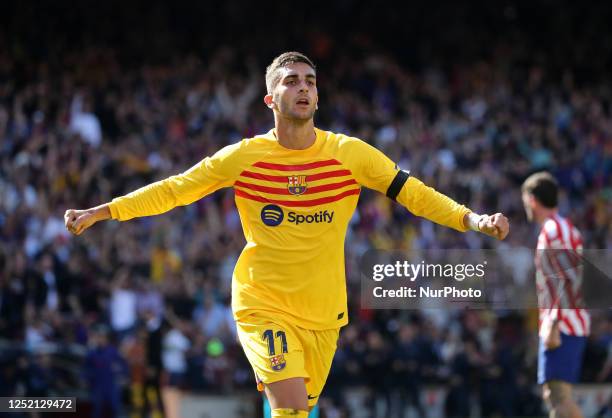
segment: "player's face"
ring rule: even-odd
[[[305,121],[312,119],[316,109],[318,98],[315,71],[308,65],[304,63],[295,63],[281,69],[281,77],[279,82],[275,88],[272,95],[276,110],[280,115],[294,120]]]

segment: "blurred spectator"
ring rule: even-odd
[[[171,318],[171,329],[167,332],[163,338],[162,349],[162,361],[165,375],[162,390],[163,402],[166,415],[169,418],[178,418],[181,416],[180,411],[180,406],[181,392],[185,386],[187,374],[187,354],[192,343],[188,337],[190,333],[190,326],[188,322],[178,318]]]
[[[141,278],[139,281],[136,303],[138,317],[151,316],[158,318],[161,318],[164,310],[163,297],[156,284],[149,280]]]
[[[25,382],[25,396],[32,397],[46,397],[50,396],[50,389],[52,388],[55,377],[51,365],[51,356],[47,354],[38,354],[27,357],[20,358],[21,374],[22,372]]]
[[[143,391],[145,396],[145,404],[154,416],[162,415],[164,409],[162,396],[161,381],[163,368],[162,357],[163,331],[163,318],[159,316],[153,311],[147,310],[144,314],[143,320],[146,331],[145,337],[146,367],[146,371]]]
[[[423,408],[421,404],[421,390],[420,386],[422,381],[421,369],[425,364],[425,356],[423,352],[423,348],[417,340],[417,330],[415,326],[411,324],[402,324],[398,332],[397,343],[395,346],[391,365],[392,379],[394,388],[398,391],[398,398],[396,417],[403,418],[406,406],[414,407],[419,418],[425,417]]]
[[[127,268],[119,269],[112,283],[109,307],[110,313],[110,323],[115,334],[119,342],[134,332],[137,321],[137,293],[132,287],[130,281],[129,272]]]
[[[235,325],[231,309],[227,306],[215,301],[214,295],[207,292],[204,296],[203,306],[195,310],[194,315],[195,321],[201,329],[205,337],[209,338],[213,337],[217,337],[227,342],[236,339]]]
[[[373,418],[390,416],[391,400],[391,396],[393,388],[393,384],[383,371],[389,370],[390,362],[389,348],[383,339],[382,335],[376,330],[371,330],[366,336],[366,348],[363,359],[363,370],[364,374],[368,380],[368,385],[372,392],[369,400],[370,408],[373,412]]]
[[[26,322],[25,339],[25,347],[31,352],[35,353],[45,349],[45,343],[51,341],[53,330],[49,323],[43,320],[41,315],[37,315],[31,311]]]
[[[130,390],[132,411],[130,415],[132,417],[145,418],[149,416],[153,418],[160,418],[163,416],[160,402],[159,385],[151,385],[151,381],[147,376],[149,369],[147,351],[147,330],[146,326],[138,327],[134,336],[128,343],[126,347],[126,358],[130,372]]]
[[[91,400],[93,408],[92,416],[95,418],[101,418],[106,410],[110,410],[111,417],[119,417],[121,413],[121,390],[122,380],[127,379],[128,375],[128,369],[125,361],[114,346],[109,342],[109,331],[105,325],[98,325],[94,331],[92,337],[92,347],[85,358],[84,373],[85,378],[88,383],[91,394]]]
[[[78,134],[82,139],[94,148],[98,148],[100,146],[102,138],[102,132],[100,122],[96,115],[92,113],[90,104],[85,102],[83,96],[78,94],[73,98],[71,106],[69,130],[74,133]]]

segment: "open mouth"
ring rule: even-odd
[[[309,101],[307,98],[302,98],[297,100],[296,104],[301,105],[303,105],[308,106],[310,102]]]

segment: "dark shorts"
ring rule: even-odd
[[[542,339],[539,340],[538,375],[538,384],[542,384],[549,381],[557,380],[569,383],[577,383],[580,376],[582,364],[582,358],[586,343],[587,337],[575,336],[571,336],[561,333],[561,346],[553,350],[546,350]]]

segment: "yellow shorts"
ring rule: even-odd
[[[263,385],[290,378],[304,377],[308,396],[308,403],[311,407],[316,404],[322,391],[330,370],[331,364],[336,350],[339,333],[339,329],[322,330],[318,331],[305,329],[293,325],[282,316],[271,313],[263,312],[249,315],[237,322],[237,333],[247,358],[254,371],[258,389],[263,392]]]

